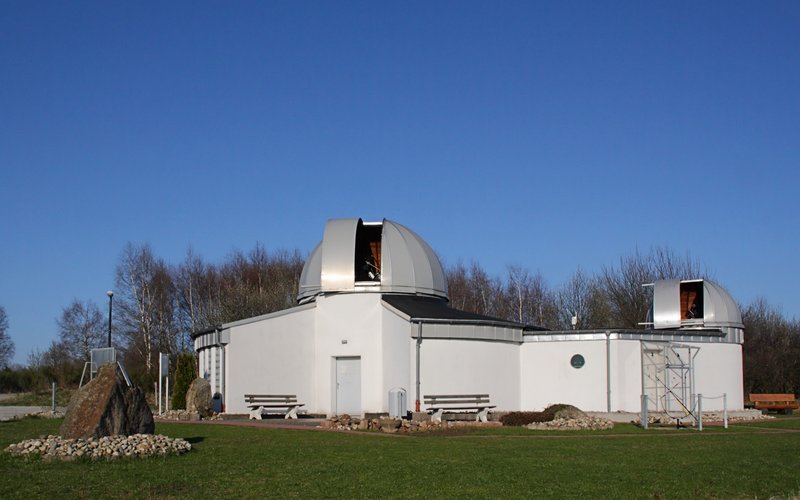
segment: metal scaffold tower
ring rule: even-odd
[[[648,412],[662,412],[675,419],[683,419],[689,417],[695,420],[694,362],[695,358],[699,352],[699,347],[669,342],[642,342],[642,394],[647,396],[648,405]]]
[[[84,367],[79,384],[79,388],[82,388],[84,382],[88,371],[88,379],[92,380],[99,370],[99,367],[107,363],[115,363],[120,370],[128,386],[133,386],[130,378],[121,362],[117,360],[116,349],[112,347],[106,348],[95,348],[90,351],[90,361],[84,363]]]

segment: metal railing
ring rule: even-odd
[[[724,429],[728,429],[728,417],[727,394],[726,392],[719,396],[705,396],[700,392],[696,397],[695,411],[694,415],[698,430],[699,431],[703,431],[703,400],[722,399],[723,401],[723,425]],[[642,394],[641,397],[640,423],[644,429],[648,429],[649,425],[649,399],[647,394]]]

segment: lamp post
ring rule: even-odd
[[[108,328],[108,345],[109,349],[112,345],[111,343],[112,325],[112,312],[113,298],[114,292],[110,290],[106,292],[109,299],[109,305]]]

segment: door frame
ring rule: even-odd
[[[358,388],[358,396],[359,406],[362,406],[362,387],[361,364],[362,356],[334,356],[332,366],[332,406],[332,415],[338,415],[343,414],[339,411],[338,390],[338,366],[339,360],[357,360],[359,369]],[[361,416],[362,412],[362,408],[357,408],[358,414],[352,416]]]

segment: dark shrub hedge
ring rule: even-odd
[[[511,412],[501,417],[500,422],[505,426],[524,426],[531,423],[546,422],[554,420],[556,412],[568,406],[563,404],[555,404],[546,408],[540,412],[527,411],[521,412]]]
[[[546,411],[538,412],[526,411],[524,412],[512,412],[502,416],[499,421],[505,426],[524,426],[531,423],[538,422],[545,422],[553,420],[553,414]]]

